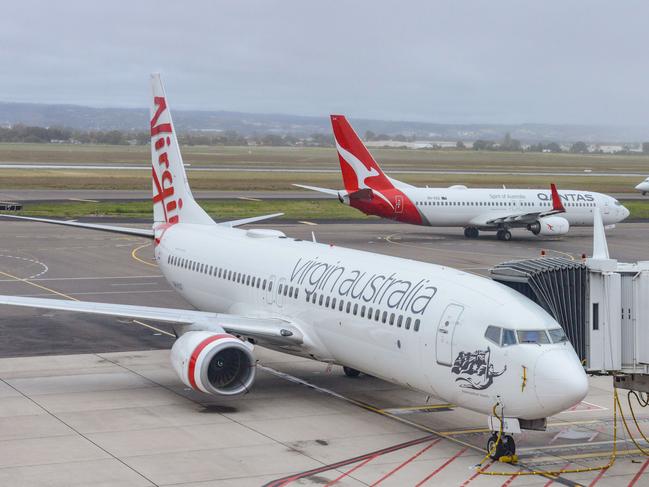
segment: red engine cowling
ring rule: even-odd
[[[540,219],[528,226],[528,230],[532,231],[536,235],[550,236],[567,234],[570,228],[570,225],[567,219],[557,216],[549,216]]]
[[[171,352],[172,365],[184,384],[196,390],[216,395],[236,395],[248,392],[255,378],[256,370],[255,359],[252,353],[252,346],[229,334],[204,331],[190,331],[179,337],[172,347]]]

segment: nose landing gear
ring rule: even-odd
[[[511,435],[500,435],[500,441],[498,441],[499,433],[493,432],[487,443],[487,452],[492,459],[496,461],[507,462],[511,463],[516,461],[516,447],[514,439]]]

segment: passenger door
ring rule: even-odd
[[[464,307],[457,304],[450,304],[446,308],[438,325],[436,335],[436,360],[439,365],[451,366],[453,361],[453,338],[456,327],[459,323]]]

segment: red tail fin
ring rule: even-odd
[[[559,195],[555,184],[551,182],[551,192],[553,208],[553,211],[558,212],[565,212],[565,208],[563,205],[560,195]]]
[[[331,115],[331,121],[337,148],[345,188],[349,193],[360,189],[369,188],[379,190],[393,188],[392,184],[383,172],[344,116],[340,115]]]

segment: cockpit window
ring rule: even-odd
[[[485,338],[495,343],[495,344],[500,346],[500,341],[501,329],[500,327],[492,326],[488,326],[488,327],[485,333]]]
[[[556,328],[558,329],[554,329],[548,330],[552,343],[558,343],[567,342],[568,340],[567,336],[562,328]]]
[[[549,344],[550,342],[549,338],[545,330],[517,330],[518,339],[519,343],[524,344]]]
[[[502,338],[502,346],[504,347],[514,345],[517,343],[516,336],[514,330],[507,329],[503,329]]]
[[[485,338],[486,338],[494,343],[499,346],[505,347],[517,344],[516,334],[514,330],[508,329],[503,329],[499,327],[489,325],[485,333]]]
[[[620,202],[617,200],[615,200],[614,203],[615,206],[622,206]]]

